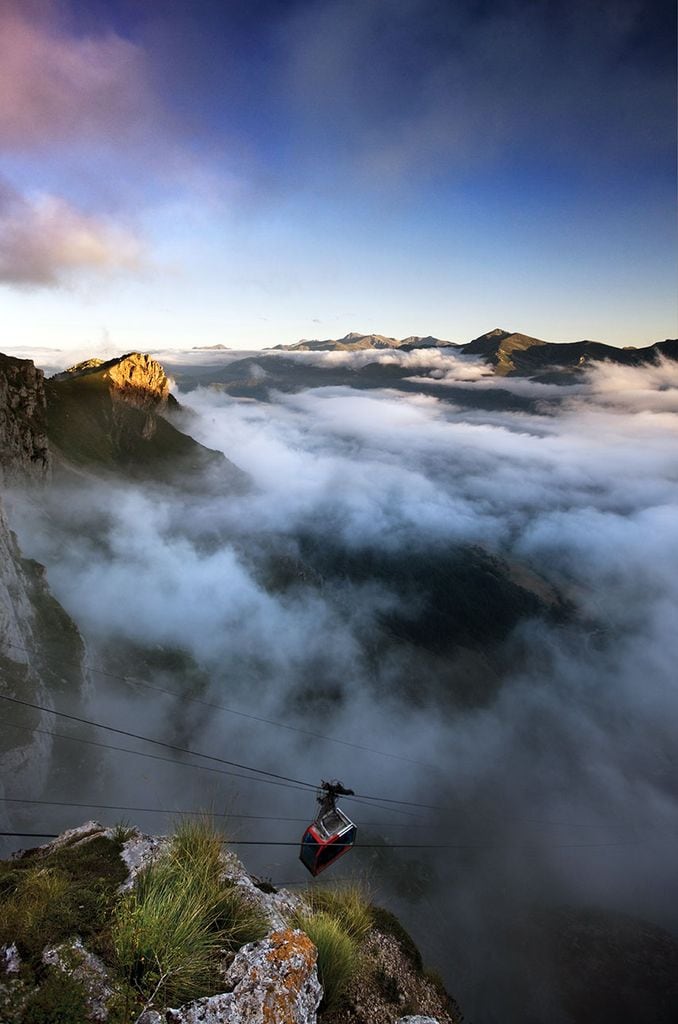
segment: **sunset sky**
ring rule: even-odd
[[[95,351],[218,344],[252,347],[342,335],[351,330],[397,335],[429,334],[461,342],[497,326],[559,341],[591,338],[616,344],[646,344],[678,333],[675,136],[675,4],[670,0],[282,0],[0,0],[0,303],[4,351],[20,346],[90,348]]]

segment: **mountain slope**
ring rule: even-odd
[[[208,481],[218,487],[233,491],[243,490],[247,484],[247,476],[221,453],[205,447],[175,427],[165,416],[179,407],[169,392],[169,382],[160,364],[147,356],[133,353],[104,363],[88,361],[50,379],[46,384],[47,406],[47,432],[50,443],[61,465],[123,474],[127,477],[169,483],[180,480],[183,486],[203,485]]]
[[[495,373],[500,376],[533,375],[551,371],[557,373],[564,370],[571,372],[581,368],[591,361],[606,360],[625,365],[640,365],[655,361],[659,355],[674,359],[678,358],[678,340],[668,340],[641,348],[630,347],[620,348],[589,340],[567,343],[548,342],[518,333],[507,332],[501,329],[495,329],[466,344],[462,350],[464,354],[480,356],[495,367]]]

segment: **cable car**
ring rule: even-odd
[[[356,826],[341,809],[336,806],[336,800],[338,795],[354,795],[354,791],[343,787],[341,783],[336,780],[322,783],[316,798],[320,806],[316,818],[305,831],[301,842],[300,859],[314,877],[323,871],[351,849],[355,842],[357,831]]]

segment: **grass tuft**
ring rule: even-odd
[[[373,927],[373,913],[365,887],[356,883],[350,883],[331,888],[312,888],[305,895],[314,913],[324,912],[339,922],[346,933],[360,943]]]
[[[350,982],[355,974],[358,963],[358,942],[346,930],[339,920],[326,911],[319,911],[309,915],[298,915],[294,923],[305,932],[316,946],[318,953],[317,967],[320,981],[323,988],[323,997],[320,1008],[322,1012],[331,1012],[342,1006]]]
[[[217,991],[220,952],[225,948],[236,949],[245,942],[263,937],[267,929],[266,921],[259,910],[246,903],[240,891],[222,881],[221,839],[209,822],[199,820],[181,823],[172,841],[169,852],[140,875],[134,889],[122,897],[116,909],[113,926],[113,940],[120,968],[127,979],[146,1001],[157,995],[165,1002],[183,1001]]]

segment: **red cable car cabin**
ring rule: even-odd
[[[323,783],[318,799],[321,806],[316,820],[306,829],[301,842],[300,859],[314,877],[332,864],[351,849],[355,842],[357,831],[355,824],[335,804],[337,792],[351,795],[352,791],[344,790],[341,784]]]

